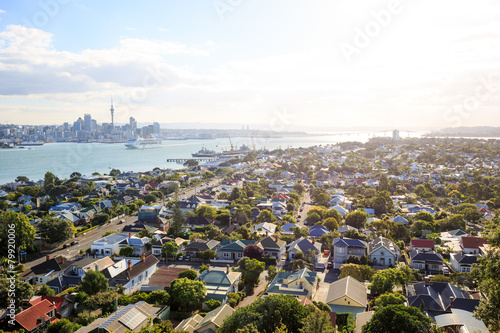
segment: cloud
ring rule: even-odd
[[[40,30],[13,25],[9,25],[6,30],[0,33],[0,75],[2,79],[0,83],[0,95],[24,95],[48,93],[62,93],[96,91],[104,89],[116,89],[134,87],[141,87],[147,84],[162,87],[173,87],[180,84],[197,84],[208,81],[202,77],[196,75],[186,68],[173,66],[166,61],[166,56],[175,55],[204,56],[208,55],[207,51],[176,42],[126,38],[121,40],[117,48],[95,50],[89,49],[76,53],[55,50],[52,43],[53,36],[49,33]]]

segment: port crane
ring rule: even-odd
[[[228,136],[231,148],[230,151],[232,153],[234,153],[234,147],[231,140],[230,136]]]
[[[253,135],[251,138],[253,148],[253,152],[256,152],[256,147],[253,139]]]

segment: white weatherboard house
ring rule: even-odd
[[[374,263],[375,266],[384,266],[386,267],[391,266],[395,266],[399,259],[400,253],[400,248],[391,241],[386,238],[382,237],[378,237],[373,240],[368,244],[370,260]]]

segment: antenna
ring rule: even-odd
[[[111,97],[111,110],[110,108],[111,116],[111,124],[114,125],[114,114],[113,101],[113,97]]]

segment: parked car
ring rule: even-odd
[[[68,244],[64,244],[63,247],[64,248],[70,247],[72,245]]]
[[[333,268],[333,263],[334,262],[330,261],[327,263],[327,267],[328,269]]]
[[[125,220],[123,219],[121,219],[118,224],[121,224],[125,222]]]
[[[191,255],[186,255],[184,259],[186,261],[190,261],[191,257]]]
[[[182,255],[178,257],[179,262],[180,261],[183,261],[184,259],[184,255],[183,257]]]
[[[78,244],[79,242],[75,240],[76,241],[71,242],[71,246]]]

